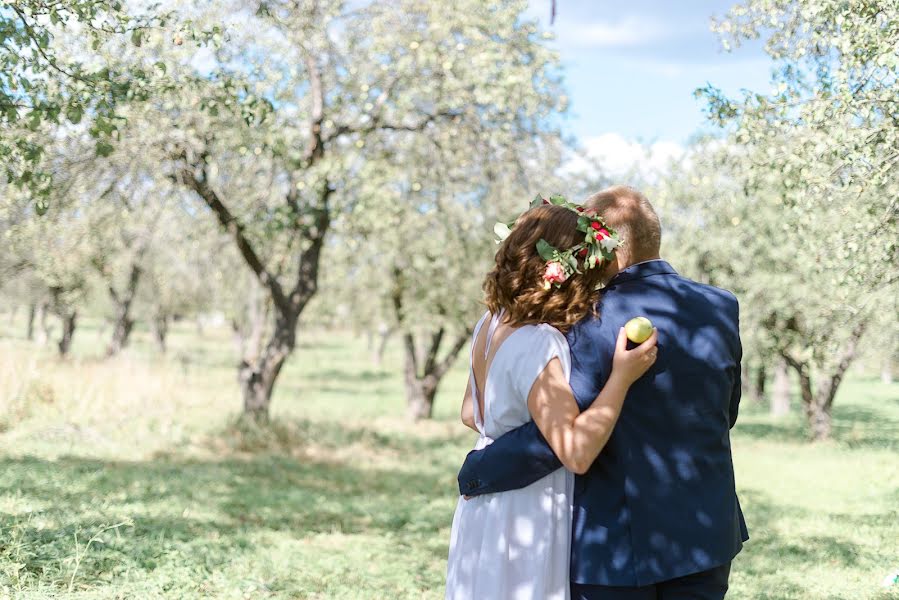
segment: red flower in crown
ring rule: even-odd
[[[562,283],[567,280],[568,276],[563,266],[558,262],[554,261],[550,261],[546,263],[544,275],[544,279],[546,283]]]
[[[597,239],[605,238],[610,236],[610,234],[608,230],[604,228],[600,228],[600,229],[596,231],[595,235]]]
[[[543,205],[547,205],[551,204],[549,200],[545,198],[544,197],[542,201]]]
[[[603,229],[602,224],[597,221],[592,221],[591,223],[591,227],[596,231]]]
[[[583,213],[585,210],[586,209],[582,206],[578,206],[577,205],[576,210],[579,213]]]
[[[587,256],[588,252],[588,248],[584,247],[578,252],[577,256],[580,258],[584,258]]]

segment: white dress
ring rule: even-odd
[[[453,600],[568,600],[573,474],[562,468],[522,489],[478,496],[469,500],[459,499],[452,524],[445,599]],[[570,375],[570,351],[564,336],[552,326],[542,324],[521,327],[507,336],[495,353],[485,378],[483,393],[484,414],[482,423],[477,405],[481,403],[472,371],[470,375],[476,424],[480,434],[475,448],[483,448],[501,435],[531,420],[527,405],[527,399],[533,383],[552,358],[559,358],[567,380]],[[489,353],[491,341],[499,319],[495,317],[490,320],[485,353]],[[480,329],[489,316],[488,312],[476,326],[472,340],[472,353]]]

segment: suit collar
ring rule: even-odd
[[[632,265],[619,272],[608,282],[607,287],[628,281],[645,278],[650,276],[668,274],[677,274],[673,267],[666,261],[660,259],[656,259]]]

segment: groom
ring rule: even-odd
[[[604,450],[586,473],[575,480],[571,561],[572,600],[721,600],[726,594],[731,561],[749,537],[735,490],[729,431],[736,421],[740,396],[740,345],[737,301],[731,293],[681,277],[659,256],[661,229],[656,213],[643,193],[618,185],[589,197],[585,206],[598,211],[624,238],[599,300],[599,317],[584,319],[567,334],[572,356],[571,386],[582,411],[592,402],[609,377],[618,329],[633,317],[647,316],[659,330],[658,361],[629,391],[618,424]],[[532,421],[500,437],[491,445],[469,454],[458,477],[461,494],[472,496],[525,487],[562,466]]]

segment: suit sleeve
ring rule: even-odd
[[[562,467],[562,463],[557,458],[533,421],[529,422],[504,434],[487,447],[469,452],[458,475],[459,490],[461,495],[474,496],[523,488]]]
[[[483,449],[473,451],[467,456],[458,476],[460,494],[471,496],[523,488],[562,467],[559,461],[534,422],[530,421],[504,434]],[[518,363],[512,378],[514,391],[517,397],[527,398],[535,380],[553,358],[560,358],[565,369],[570,370],[570,351],[564,336],[554,329],[546,328],[540,331],[533,345],[535,350]]]
[[[729,409],[730,427],[733,428],[737,421],[742,391],[742,383],[741,379],[742,373],[741,365],[742,357],[742,346],[740,338],[739,325],[739,306],[735,298],[735,325],[736,329],[735,360],[735,367]]]

